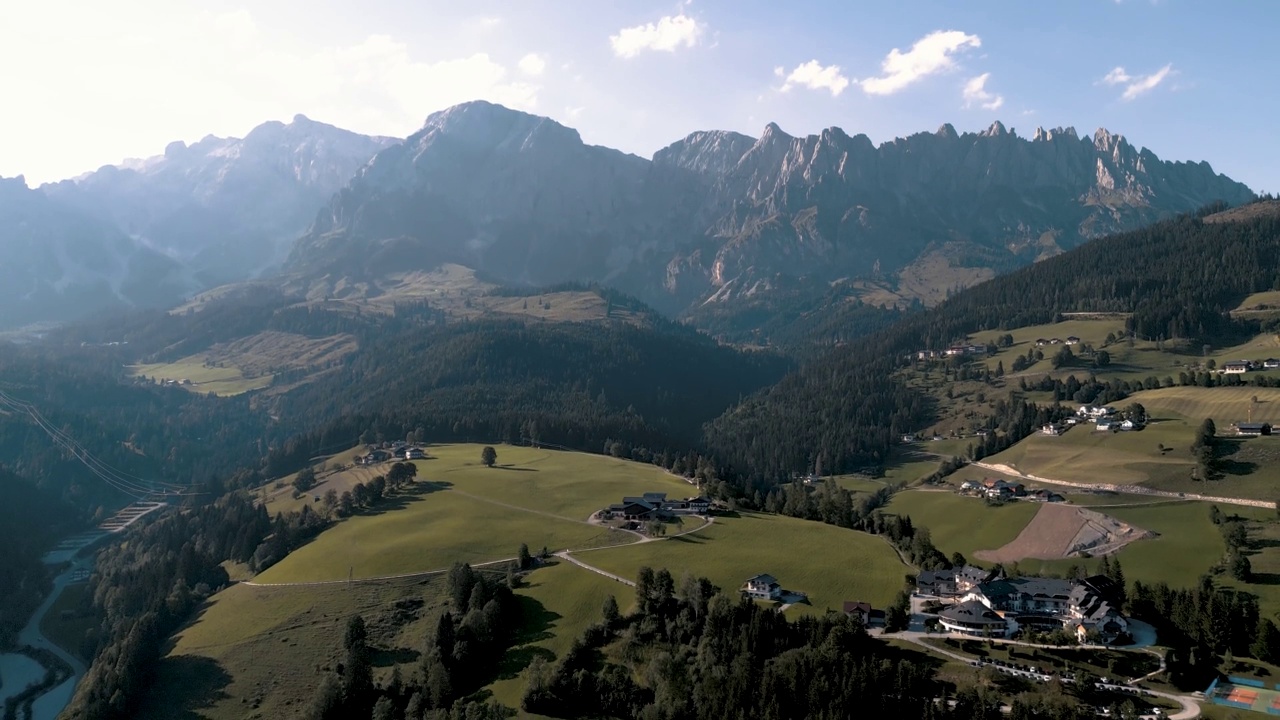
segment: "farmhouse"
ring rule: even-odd
[[[1267,435],[1271,435],[1274,428],[1268,423],[1241,422],[1243,423],[1235,423],[1234,427],[1238,436],[1249,436],[1253,437]]]
[[[782,589],[776,578],[767,574],[760,574],[748,579],[741,588],[741,592],[747,596],[755,599],[778,600],[782,594]]]
[[[1084,405],[1077,409],[1077,415],[1086,418],[1095,419],[1112,415],[1116,412],[1115,408],[1108,406],[1100,406]]]
[[[1140,430],[1143,426],[1142,422],[1130,418],[1122,421],[1119,426],[1122,431]]]
[[[370,465],[384,462],[391,459],[391,453],[381,449],[370,450],[366,455],[356,457],[355,461],[357,465]]]
[[[638,496],[626,496],[619,502],[611,505],[599,512],[601,519],[646,520],[685,514],[702,515],[710,511],[711,500],[703,496],[699,496],[678,500],[668,500],[666,493],[648,492]]]
[[[1042,434],[1050,436],[1060,436],[1066,429],[1060,424],[1053,423],[1044,425],[1041,429]]]
[[[1270,358],[1264,360],[1262,364],[1264,368],[1271,369],[1280,368],[1280,359]]]
[[[407,460],[414,460],[425,459],[426,456],[424,451],[420,448],[416,447],[409,447],[404,452],[404,458]]]
[[[1065,344],[1070,345],[1076,345],[1081,342],[1080,338],[1075,336],[1070,336],[1065,339]]]
[[[1242,374],[1248,372],[1252,367],[1252,362],[1245,360],[1239,360],[1235,361],[1229,361],[1222,366],[1222,372],[1226,374]]]
[[[1049,341],[1043,338],[1039,338],[1035,340],[1035,346],[1046,346]]]
[[[1106,417],[1096,420],[1095,431],[1110,431],[1118,427],[1119,424]]]

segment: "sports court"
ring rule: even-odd
[[[1205,692],[1206,698],[1215,704],[1240,709],[1280,716],[1280,685],[1270,687],[1263,681],[1245,678],[1230,677],[1225,681],[1215,680]]]

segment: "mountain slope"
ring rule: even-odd
[[[1280,212],[1214,214],[1204,218],[1185,216],[1100,240],[965,291],[929,311],[911,314],[894,326],[849,345],[835,349],[797,369],[778,384],[747,399],[708,426],[707,445],[746,476],[765,482],[812,468],[818,457],[828,471],[839,472],[884,462],[900,434],[929,426],[935,419],[935,400],[899,373],[912,365],[915,350],[942,350],[982,330],[1009,329],[1051,322],[1061,312],[1117,312],[1130,314],[1126,323],[1140,338],[1227,344],[1265,329],[1274,332],[1275,322],[1228,314],[1246,295],[1280,288]]]
[[[0,180],[0,328],[72,319],[115,308],[164,305],[176,301],[188,288],[178,267],[170,259],[125,236],[112,226],[27,186],[22,177]]]
[[[1247,187],[1215,173],[1206,163],[1169,163],[1105,130],[1081,139],[1072,129],[1040,130],[1028,141],[995,123],[986,132],[959,134],[950,126],[875,146],[865,135],[850,136],[836,127],[799,139],[770,123],[759,138],[721,131],[698,132],[657,152],[651,161],[583,144],[576,131],[539,117],[476,101],[435,114],[405,144],[383,151],[340,192],[294,248],[286,268],[335,293],[347,277],[369,278],[451,262],[466,265],[499,282],[537,284],[571,280],[608,282],[668,312],[684,312],[708,303],[731,304],[750,296],[758,306],[780,287],[784,302],[795,302],[795,279],[812,287],[813,300],[827,292],[827,284],[852,278],[878,284],[893,295],[899,273],[920,263],[982,270],[955,274],[958,279],[1013,269],[1109,233],[1128,230],[1220,200],[1234,204],[1253,198]]]
[[[316,211],[376,153],[398,141],[353,133],[297,115],[291,123],[269,122],[256,127],[242,139],[210,136],[189,146],[181,142],[170,143],[163,155],[103,168],[78,178],[44,186],[44,192],[97,217],[112,222],[126,234],[182,262],[203,287],[248,277],[282,261],[291,242],[307,228]]]

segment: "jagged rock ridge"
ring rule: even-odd
[[[793,137],[771,122],[758,139],[723,131],[697,132],[657,152],[651,161],[583,143],[577,132],[548,119],[476,101],[432,115],[420,132],[375,157],[329,204],[291,253],[288,269],[329,283],[353,273],[369,276],[457,261],[501,282],[543,284],[569,280],[605,280],[671,312],[766,290],[780,276],[811,279],[817,287],[842,278],[889,277],[927,256],[942,254],[954,264],[1007,270],[1113,232],[1130,229],[1219,200],[1234,204],[1254,197],[1247,187],[1215,173],[1207,163],[1166,162],[1105,130],[1083,139],[1072,128],[1038,129],[1029,141],[997,122],[981,133],[957,133],[951,125],[880,144],[834,127],[806,137]]]

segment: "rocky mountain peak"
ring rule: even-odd
[[[936,130],[934,134],[939,137],[948,140],[959,140],[959,135],[951,123],[945,123]]]
[[[979,135],[983,137],[1003,137],[1010,134],[1002,122],[996,120],[987,129]]]

